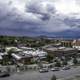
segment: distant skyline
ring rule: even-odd
[[[5,0],[0,0],[0,35],[8,35],[12,36],[10,35],[19,36],[37,36],[41,35],[54,36],[61,36],[68,37],[66,36],[76,37],[80,37],[80,7],[80,1],[78,0],[7,0],[3,1]]]

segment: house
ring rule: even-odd
[[[23,50],[16,53],[12,53],[12,55],[11,55],[14,61],[15,62],[20,63],[27,64],[31,63],[32,59],[34,61],[38,59],[44,60],[46,58],[47,52],[46,52],[42,50],[38,49],[37,50],[33,48],[23,47],[19,48]]]
[[[37,59],[36,58],[42,59],[46,58],[47,52],[46,52],[42,50],[38,50],[40,49],[36,50],[27,50],[22,52],[25,54],[29,54],[33,56],[33,58]]]
[[[17,53],[12,53],[11,55],[14,62],[14,63],[19,64],[19,63],[24,64],[30,64],[31,63],[32,55],[28,54],[25,54],[21,52]]]
[[[76,40],[73,40],[72,44],[73,46],[73,48],[75,48],[79,50],[80,50],[80,39]]]
[[[72,40],[62,40],[61,43],[62,46],[65,47],[72,47]]]

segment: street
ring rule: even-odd
[[[76,67],[78,68],[73,68],[69,70],[63,70],[54,72],[50,71],[45,73],[39,73],[38,71],[34,71],[22,72],[17,73],[13,74],[12,73],[10,77],[0,78],[0,80],[50,80],[53,74],[55,74],[57,78],[65,78],[72,77],[78,74],[80,74],[80,67]]]

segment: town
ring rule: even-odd
[[[24,72],[31,72],[29,71],[35,72],[33,71],[40,73],[44,73],[44,74],[49,72],[53,72],[66,71],[71,70],[73,68],[80,67],[80,39],[70,39],[58,38],[60,39],[55,38],[39,37],[35,38],[31,37],[14,37],[4,36],[0,36],[0,72],[4,73],[0,75],[0,77],[10,76],[12,74]]]

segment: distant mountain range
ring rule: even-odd
[[[15,32],[10,32],[6,30],[0,30],[0,35],[7,36],[24,36],[28,37],[26,36],[31,37],[38,37],[51,38],[71,38],[72,39],[77,38],[75,39],[80,38],[80,30],[67,30],[60,32],[40,32],[36,31],[38,32],[34,31],[30,31],[32,32],[27,31],[23,31],[23,33],[20,32],[22,31],[17,31],[14,33]],[[17,33],[16,34],[16,32],[17,32]]]
[[[47,38],[45,37],[52,38],[65,38],[68,39],[66,38],[71,39],[76,39],[80,38],[80,31],[79,30],[75,31],[74,29],[74,31],[68,30],[60,32],[45,33],[45,35],[41,35],[38,37],[43,37]]]

